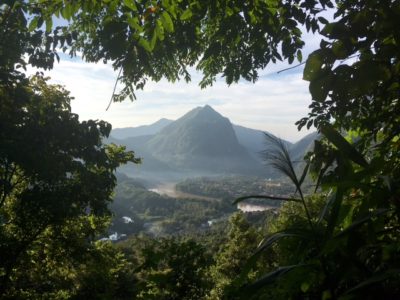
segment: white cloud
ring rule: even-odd
[[[264,74],[255,84],[244,82],[227,86],[223,79],[219,80],[211,87],[201,90],[198,85],[199,74],[194,74],[192,83],[187,84],[183,81],[173,84],[163,80],[157,83],[149,81],[144,91],[137,91],[137,101],[131,102],[127,100],[121,103],[112,103],[109,110],[105,111],[109,101],[117,75],[110,65],[86,63],[76,59],[72,60],[62,59],[48,75],[52,77],[52,82],[65,85],[75,99],[72,104],[72,110],[80,115],[81,120],[92,119],[101,119],[112,123],[114,128],[140,125],[152,123],[163,117],[171,119],[176,119],[195,107],[208,104],[235,123],[244,126],[268,131],[295,142],[308,132],[298,132],[294,124],[298,120],[307,114],[310,101],[307,82],[301,79],[302,75],[301,68],[288,72],[284,72],[278,75],[276,71],[286,67],[283,65],[276,65],[262,72]]]

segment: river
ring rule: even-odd
[[[270,206],[264,205],[257,205],[245,203],[238,203],[237,206],[237,208],[243,212],[253,212],[264,211],[272,209],[274,209],[275,208]]]
[[[161,195],[165,195],[173,198],[182,199],[195,199],[207,201],[219,201],[222,199],[218,198],[208,197],[206,196],[189,193],[184,192],[176,190],[176,183],[168,182],[170,183],[162,183],[148,190],[157,193]],[[257,205],[245,203],[240,203],[236,205],[238,209],[244,212],[250,212],[265,211],[273,208],[271,206],[261,205]]]
[[[165,195],[173,198],[182,199],[189,199],[187,198],[209,201],[220,201],[220,199],[216,198],[199,195],[188,193],[176,190],[176,183],[163,183],[149,189],[149,191],[152,191],[157,193],[161,195]]]

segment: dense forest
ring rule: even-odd
[[[400,0],[347,0],[264,0],[244,1],[222,0],[145,0],[141,1],[31,0],[23,1],[5,0],[0,2],[0,294],[2,299],[383,299],[398,299],[400,294],[400,157],[400,83]],[[221,76],[230,84],[243,80],[254,82],[259,78],[259,71],[278,61],[304,65],[303,79],[308,81],[312,102],[307,116],[297,122],[298,129],[315,127],[321,135],[300,169],[294,165],[289,152],[282,141],[269,136],[275,147],[267,152],[271,164],[292,182],[295,195],[281,197],[265,194],[248,196],[282,202],[279,214],[266,215],[262,222],[249,222],[243,214],[238,213],[203,234],[154,238],[139,234],[116,244],[101,240],[110,225],[110,207],[117,182],[116,169],[127,162],[141,163],[134,153],[114,144],[102,144],[112,128],[107,122],[94,120],[80,122],[78,115],[71,113],[71,96],[65,88],[50,83],[39,71],[52,69],[63,52],[73,57],[79,55],[86,61],[110,63],[119,74],[118,81],[124,88],[113,95],[113,101],[135,100],[135,90],[143,89],[148,81],[191,79],[189,71],[193,66],[204,75],[199,85],[205,89]],[[320,33],[321,39],[318,49],[303,58],[303,32]],[[36,75],[28,77],[24,71],[31,66],[40,69]],[[148,213],[160,214],[171,208],[155,206]],[[313,194],[304,185],[311,177],[314,181]],[[132,212],[140,216],[142,208],[136,206]],[[201,204],[193,202],[189,211]],[[243,195],[236,203],[247,199]]]

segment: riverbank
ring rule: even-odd
[[[178,199],[192,199],[208,201],[221,201],[221,198],[208,197],[206,196],[189,193],[180,191],[176,189],[176,183],[170,182],[168,183],[164,183],[160,184],[148,189],[148,190],[159,194]],[[251,212],[264,211],[272,209],[273,207],[266,205],[257,205],[245,203],[239,203],[236,208],[244,212]]]

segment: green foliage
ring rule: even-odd
[[[263,257],[258,262],[257,266],[248,270],[246,276],[242,277],[240,282],[233,280],[241,274],[241,270],[245,267],[247,261],[253,253],[261,237],[260,233],[250,224],[247,221],[242,213],[236,213],[229,218],[228,238],[227,242],[221,245],[221,247],[215,258],[215,264],[210,269],[210,274],[213,280],[213,287],[206,299],[219,299],[226,298],[231,299],[236,298],[237,291],[242,281],[247,282],[252,280],[264,272],[269,261]]]
[[[21,263],[40,250],[38,245],[49,232],[62,232],[68,220],[105,215],[107,202],[115,182],[112,172],[119,163],[134,159],[114,145],[107,149],[101,145],[101,138],[108,135],[110,128],[107,123],[92,121],[82,123],[70,112],[68,93],[58,87],[50,86],[39,76],[29,81],[18,69],[30,65],[45,69],[51,68],[58,57],[57,50],[68,51],[72,55],[81,50],[86,61],[112,62],[114,68],[121,70],[120,79],[126,86],[113,100],[119,101],[144,86],[148,79],[191,80],[187,69],[195,65],[205,75],[199,85],[205,87],[212,84],[218,74],[224,76],[228,84],[244,79],[254,81],[258,78],[258,70],[277,60],[301,61],[303,43],[299,26],[304,25],[307,31],[318,31],[323,37],[319,48],[305,60],[304,79],[308,81],[312,99],[309,116],[298,121],[299,128],[315,126],[325,136],[325,140],[316,142],[314,150],[308,157],[307,167],[299,177],[284,148],[275,157],[279,169],[289,176],[298,192],[303,211],[297,211],[299,224],[295,226],[287,219],[281,231],[270,234],[262,245],[262,250],[285,246],[292,255],[281,256],[277,262],[279,268],[273,269],[257,282],[247,285],[248,293],[265,293],[276,298],[368,299],[397,297],[399,293],[399,194],[400,162],[399,157],[399,48],[398,21],[400,14],[400,1],[333,1],[328,0],[258,1],[173,1],[4,1],[0,7],[0,126],[0,166],[2,185],[0,203],[1,229],[0,248],[2,260],[0,264],[1,288],[10,296],[29,297],[29,293],[40,293],[36,285],[26,292],[15,284],[22,282]],[[313,210],[313,202],[303,195],[302,182],[310,169],[323,193],[323,208]],[[327,8],[334,9],[334,20],[328,21],[319,14]],[[52,28],[53,16],[69,21],[68,25]],[[51,287],[44,292],[56,297],[68,297],[61,288],[55,295]],[[241,278],[247,284],[249,267],[245,267]],[[165,294],[155,279],[157,293]],[[56,244],[62,235],[54,234]],[[352,138],[344,138],[348,131]]]
[[[70,265],[75,259],[79,262],[82,256],[91,251],[92,246],[89,242],[98,236],[107,226],[106,219],[109,214],[107,206],[112,199],[112,191],[117,181],[113,173],[121,163],[134,160],[132,153],[126,153],[123,148],[114,145],[106,146],[101,144],[101,139],[109,134],[111,126],[103,121],[93,121],[79,122],[77,115],[71,113],[69,93],[60,87],[46,84],[46,79],[36,75],[28,81],[16,82],[10,87],[3,81],[1,87],[2,97],[0,115],[2,130],[1,137],[0,177],[2,184],[0,199],[0,257],[0,276],[2,292],[7,296],[32,297],[37,293],[43,293],[51,297],[59,292],[68,292],[69,272]],[[64,252],[63,263],[58,257]],[[54,268],[53,272],[45,273]],[[16,98],[20,103],[14,103]]]
[[[166,239],[152,240],[148,238],[141,237],[128,240],[119,245],[124,251],[130,259],[135,261],[140,265],[136,270],[137,282],[135,299],[203,299],[210,287],[210,282],[205,273],[212,261],[210,256],[203,247],[192,240],[184,240]]]
[[[219,74],[226,78],[228,85],[243,78],[252,82],[258,79],[258,69],[264,68],[271,62],[287,59],[292,63],[296,58],[301,62],[302,56],[301,50],[304,44],[298,27],[301,23],[314,32],[319,28],[317,13],[320,11],[306,1],[283,2],[279,1],[257,1],[249,2],[207,0],[203,1],[190,0],[186,1],[105,1],[97,2],[80,0],[71,2],[49,1],[32,1],[9,3],[5,9],[21,17],[21,27],[32,35],[36,34],[36,40],[45,42],[48,49],[44,54],[56,56],[55,48],[60,48],[74,56],[80,50],[86,60],[92,62],[111,62],[116,70],[122,70],[119,80],[125,84],[125,88],[118,94],[114,95],[114,101],[120,101],[129,96],[134,99],[133,89],[142,89],[149,78],[158,81],[163,77],[173,82],[183,77],[187,82],[191,78],[187,68],[195,66],[205,74],[200,84],[202,88],[211,85]],[[68,25],[52,28],[52,16],[68,20]],[[333,7],[331,1],[321,0],[322,8]],[[32,51],[28,53],[32,61],[38,57],[36,52]],[[51,66],[54,61],[48,61],[46,66]],[[45,30],[41,29],[45,22]]]
[[[135,288],[137,281],[134,271],[136,265],[125,257],[125,254],[108,242],[96,242],[94,245],[93,254],[87,257],[86,261],[78,267],[75,283],[77,287],[76,292],[72,298],[79,299],[87,299],[91,298],[98,299],[132,299],[135,294]]]
[[[148,190],[142,185],[129,178],[121,178],[118,183],[116,190],[114,202],[110,205],[110,209],[114,212],[113,225],[110,230],[127,234],[143,232],[154,235],[186,235],[190,233],[198,233],[207,229],[209,220],[220,218],[236,210],[230,203],[230,201],[220,201],[216,199],[211,201],[196,199],[178,199],[159,194]],[[125,216],[132,218],[134,222],[130,224],[123,225],[119,220]]]
[[[376,175],[376,171],[358,151],[332,127],[322,129],[328,141],[316,142],[316,152],[324,149],[325,155],[311,157],[311,169],[317,175],[325,193],[311,198],[303,198],[296,174],[291,172],[293,166],[289,156],[274,156],[275,162],[290,175],[302,199],[301,203],[290,202],[282,207],[279,218],[270,225],[272,231],[259,246],[257,250],[244,269],[243,274],[247,273],[262,252],[271,251],[277,255],[277,263],[280,267],[244,287],[242,293],[271,295],[277,298],[290,298],[294,297],[311,298],[337,298],[341,299],[356,298],[374,299],[382,296],[391,298],[398,294],[398,253],[399,239],[395,233],[398,216],[391,203],[384,201],[394,193]],[[279,145],[283,154],[286,153],[283,145]],[[303,173],[308,171],[308,165]],[[299,210],[302,205],[303,211]]]
[[[109,213],[107,207],[112,198],[112,192],[116,184],[115,169],[127,161],[138,162],[132,152],[126,152],[123,147],[102,144],[102,139],[109,135],[112,126],[106,122],[90,120],[80,123],[78,115],[71,113],[69,92],[60,86],[48,84],[41,74],[28,78],[18,70],[29,65],[45,69],[51,68],[57,54],[53,44],[59,29],[50,32],[52,14],[40,17],[32,15],[33,19],[27,28],[27,7],[35,4],[26,2],[6,1],[0,7],[0,163],[0,292],[3,298],[36,299],[70,298],[77,292],[80,282],[77,278],[81,264],[100,252],[92,242],[107,228]],[[39,29],[44,22],[47,28],[45,32]],[[67,44],[71,38],[67,36]]]
[[[2,295],[3,299],[85,299],[89,298],[104,299],[130,299],[133,294],[134,283],[133,268],[132,264],[125,259],[123,254],[115,249],[111,244],[102,242],[88,243],[87,238],[93,231],[93,223],[104,224],[104,219],[87,218],[82,217],[78,219],[69,220],[63,228],[61,233],[51,229],[47,230],[31,244],[27,253],[20,256],[18,266],[13,270],[12,281],[7,290]]]

